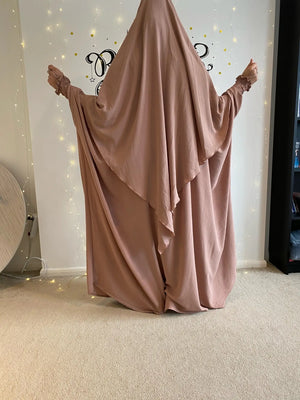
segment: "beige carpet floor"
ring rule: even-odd
[[[121,399],[144,400],[300,400],[300,274],[285,275],[271,267],[264,269],[239,270],[236,285],[227,302],[225,309],[187,315],[178,315],[171,312],[161,316],[138,313],[127,309],[111,299],[93,298],[86,293],[86,277],[49,278],[23,281],[0,276],[0,400],[81,400],[117,400]]]

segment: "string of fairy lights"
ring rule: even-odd
[[[79,167],[77,145],[74,130],[70,133],[69,124],[65,116],[66,104],[66,99],[59,95],[56,100],[56,112],[54,116],[54,120],[57,128],[57,139],[60,146],[63,146],[68,162],[63,172],[66,199],[65,208],[66,213],[69,217],[70,226],[72,227],[72,233],[79,244],[79,252],[85,254],[86,250],[86,239],[82,213],[83,215],[84,208],[78,199],[82,190],[79,180]],[[47,41],[49,48],[56,49],[50,53],[53,54],[53,64],[65,72],[65,65],[72,56],[74,59],[83,58],[87,55],[77,48],[78,33],[75,26],[68,31],[64,22],[65,15],[64,0],[55,3],[48,1],[47,15],[46,17],[47,23],[45,27]],[[99,7],[95,7],[93,11],[90,28],[86,30],[86,36],[87,47],[94,51],[99,51],[97,48],[97,26],[101,25],[99,22],[103,16],[103,10]],[[122,14],[123,1],[121,1],[116,12],[115,22],[117,26],[121,26],[124,21]],[[87,70],[83,71],[82,76],[93,85],[94,80],[92,74]],[[116,50],[119,45],[119,41],[113,38],[112,45]],[[124,35],[126,34],[126,30],[124,30]]]
[[[14,108],[17,136],[22,138],[26,156],[26,176],[25,180],[22,185],[22,191],[24,195],[27,194],[27,186],[30,186],[31,182],[30,175],[30,170],[33,165],[31,157],[31,144],[27,135],[24,129],[24,125],[28,122],[26,117],[26,113],[21,112],[19,106],[24,100],[24,66],[23,53],[24,43],[22,40],[20,43],[18,56],[19,62],[19,76],[17,76],[19,83],[15,93],[14,100],[13,108]],[[14,29],[19,28],[19,18],[15,8],[11,9],[12,19],[12,25]],[[30,200],[30,195],[26,196],[27,200],[26,206],[31,207]]]
[[[21,38],[20,23],[19,18],[18,5],[14,2],[10,11],[11,28],[14,32],[13,35],[19,39],[19,46],[16,48],[17,52],[17,62],[14,64],[17,69],[17,74],[14,83],[15,92],[12,101],[12,107],[14,114],[15,130],[14,134],[18,142],[18,146],[23,148],[23,156],[20,160],[22,163],[21,177],[18,178],[24,181],[19,182],[22,190],[28,215],[35,213],[35,197],[33,173],[33,168],[32,151],[29,130],[29,124],[27,111],[25,105],[24,107],[26,97],[25,82],[25,73],[23,53],[25,45],[24,41]],[[29,219],[27,219],[25,230],[25,234],[20,247],[16,253],[19,255],[18,262],[22,259],[27,263],[30,259],[31,245],[30,238],[26,235],[31,223]]]

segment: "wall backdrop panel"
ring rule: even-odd
[[[0,70],[1,74],[0,111],[0,163],[4,166],[14,175],[22,189],[25,198],[27,214],[33,215],[37,213],[34,176],[32,164],[32,153],[31,140],[28,116],[27,98],[23,57],[22,38],[20,27],[19,16],[18,0],[0,0],[0,45],[1,63]],[[38,234],[33,239],[27,235],[31,228],[31,223],[27,221],[21,243],[15,255],[5,269],[5,273],[20,272],[26,263],[26,270],[40,270],[40,261],[33,257],[40,257],[40,247]],[[0,231],[3,229],[0,222]]]
[[[107,70],[113,52],[117,52],[135,16],[140,0],[92,0],[85,2],[78,0],[50,0],[42,2],[38,0],[21,1],[20,8],[24,47],[27,85],[40,230],[42,256],[46,261],[50,270],[60,272],[85,268],[85,235],[84,202],[78,160],[76,136],[67,102],[63,97],[57,97],[46,81],[47,64],[53,64],[62,69],[71,80],[73,85],[81,87],[87,94],[95,94],[98,85],[105,76],[99,76]],[[196,50],[207,66],[217,90],[220,94],[233,84],[236,76],[241,73],[252,56],[259,64],[259,81],[250,92],[245,94],[243,107],[235,122],[232,167],[232,189],[238,260],[240,265],[253,266],[264,264],[264,233],[265,229],[269,131],[275,11],[275,0],[225,0],[174,0],[173,2],[193,44],[199,43]],[[102,60],[96,54],[102,54]]]

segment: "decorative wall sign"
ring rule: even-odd
[[[104,80],[105,76],[117,53],[113,50],[108,48],[99,53],[93,52],[89,53],[85,58],[86,62],[91,65],[91,69],[90,82],[94,83],[96,79],[95,76],[102,78],[97,84],[95,88],[95,94],[98,95],[102,84]],[[206,44],[198,42],[194,44],[194,48],[201,59],[206,58],[209,54],[209,48]],[[207,71],[211,71],[213,68],[213,64],[207,64]]]
[[[201,59],[206,58],[209,54],[209,48],[206,44],[202,43],[196,43],[195,42],[194,47],[197,53]],[[207,71],[211,71],[213,68],[213,64],[208,64],[207,69]]]
[[[103,79],[99,82],[97,84],[95,90],[96,95],[98,95],[99,91],[104,80],[104,77],[109,67],[114,59],[116,55],[115,51],[111,49],[105,49],[100,53],[92,52],[87,55],[85,59],[87,63],[91,65],[91,76],[90,80],[92,83],[95,82],[94,74],[98,77]]]

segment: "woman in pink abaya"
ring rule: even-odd
[[[77,133],[82,182],[85,194],[88,290],[90,294],[111,297],[132,309],[144,312],[162,313],[170,309],[180,313],[201,311],[223,307],[235,281],[236,263],[230,189],[230,164],[233,121],[241,106],[243,93],[257,80],[257,66],[252,60],[233,86],[221,96],[217,95],[208,72],[193,47],[184,28],[179,20],[171,0],[142,0],[136,17],[105,79],[98,96],[87,95],[77,88],[55,66],[49,66],[49,84],[68,99]]]

